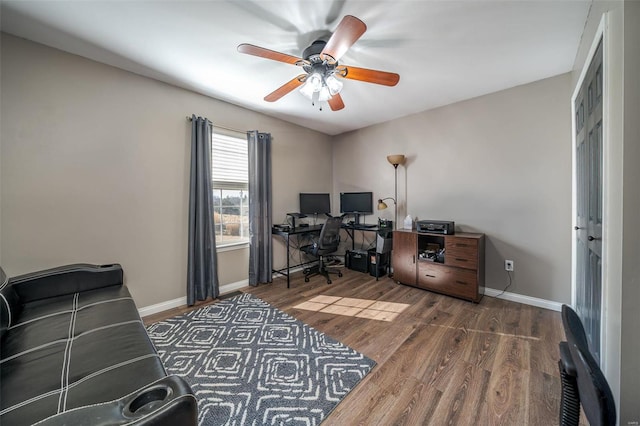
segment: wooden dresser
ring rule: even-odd
[[[394,272],[393,277],[397,282],[476,302],[480,301],[484,292],[485,235],[476,233],[460,233],[453,235],[434,234],[405,230],[395,230],[393,238],[392,264]]]

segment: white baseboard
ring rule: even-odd
[[[515,293],[507,292],[502,293],[502,291],[486,287],[485,288],[484,296],[494,297],[502,299],[538,307],[561,312],[562,303],[547,300],[519,294]]]
[[[171,300],[140,308],[138,310],[140,316],[143,317],[185,305],[187,304],[187,300],[186,296],[182,297]]]
[[[147,316],[164,311],[178,307],[183,306],[187,304],[187,298],[184,296],[171,300],[140,308],[138,311],[141,317]],[[223,295],[237,290],[244,287],[248,286],[248,280],[249,279],[227,284],[220,286],[220,294]]]
[[[220,294],[223,295],[236,291],[242,288],[250,286],[249,285],[249,283],[248,278],[244,280],[227,284],[220,286]]]
[[[502,291],[485,287],[485,296],[498,298],[560,312],[561,311],[562,303],[547,300],[519,294],[515,293],[507,292],[502,293]],[[178,307],[187,305],[186,296],[144,307],[139,309],[139,315],[143,317]],[[220,286],[220,294],[224,295],[248,286],[248,279],[236,282],[227,284]],[[293,268],[290,272],[294,272]]]

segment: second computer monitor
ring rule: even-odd
[[[355,214],[355,223],[359,223],[359,216],[373,213],[373,192],[346,192],[344,193],[340,193],[340,213]]]
[[[331,214],[330,199],[330,193],[299,193],[300,207],[300,213],[305,215],[326,214]]]

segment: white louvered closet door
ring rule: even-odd
[[[585,327],[591,349],[598,362],[601,362],[602,286],[602,274],[603,184],[602,179],[603,157],[603,62],[602,41],[600,41],[583,81],[575,103],[575,136],[576,212],[574,232],[576,241],[575,282],[575,307]]]

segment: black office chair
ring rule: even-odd
[[[560,357],[559,366],[562,386],[560,416],[560,425],[565,426],[579,425],[580,409],[581,404],[590,425],[616,425],[616,414],[614,398],[605,377],[589,349],[585,331],[578,315],[570,306],[562,305],[562,318],[567,341],[559,343]]]
[[[312,244],[303,246],[299,249],[308,254],[319,258],[319,264],[311,268],[304,269],[305,282],[309,282],[309,277],[316,275],[322,275],[326,277],[328,285],[332,283],[329,273],[337,273],[339,278],[343,276],[339,269],[331,268],[327,268],[324,263],[324,256],[336,252],[339,246],[340,240],[340,230],[342,221],[342,217],[329,217],[324,224],[317,239]]]

